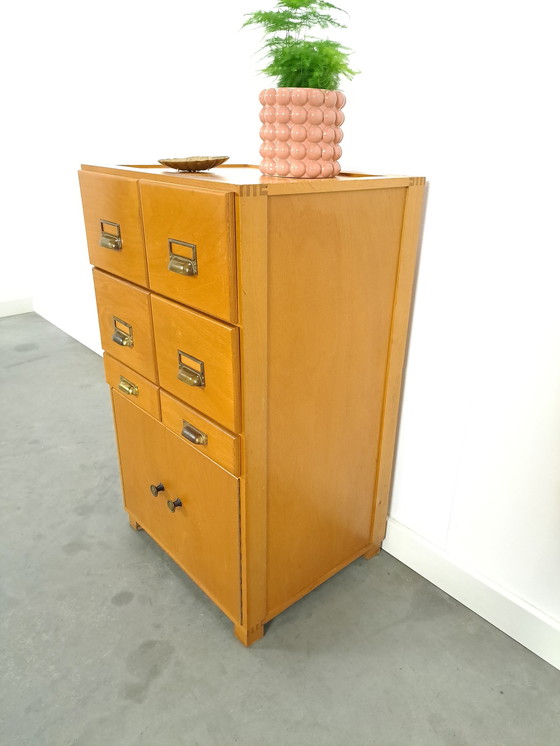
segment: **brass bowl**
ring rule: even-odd
[[[187,171],[192,172],[208,170],[222,164],[229,159],[229,156],[191,156],[193,157],[162,159],[157,162],[181,171]]]

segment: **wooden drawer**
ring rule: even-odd
[[[238,328],[210,318],[154,294],[152,298],[153,321],[160,385],[168,391],[233,432],[238,432],[240,415],[239,354]]]
[[[135,406],[123,394],[112,391],[126,510],[234,621],[239,621],[241,605],[240,581],[239,480],[182,441],[159,422]],[[161,487],[154,497],[151,491],[151,485]],[[168,501],[180,503],[171,512]]]
[[[128,396],[132,402],[136,404],[157,419],[161,420],[160,396],[158,387],[135,371],[109,355],[105,352],[104,359],[105,374],[107,383],[113,388]]]
[[[231,434],[194,410],[162,390],[161,396],[162,422],[174,433],[191,444],[196,449],[213,460],[233,474],[239,477],[240,469],[239,446],[239,437]]]
[[[84,171],[80,171],[79,176],[90,262],[94,265],[141,285],[147,285],[147,273],[138,188],[138,182],[134,179],[106,175]]]
[[[234,197],[232,193],[204,191],[178,186],[141,181],[140,186],[150,286],[153,290],[211,315],[231,321],[237,321],[234,219]]]
[[[93,273],[102,345],[103,349],[121,362],[153,381],[157,383],[151,316],[150,292],[98,270],[94,268]]]

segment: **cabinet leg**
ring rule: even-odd
[[[368,549],[364,552],[363,557],[368,560],[371,559],[379,553],[381,549],[381,545],[379,544],[373,544],[368,547]]]
[[[264,633],[264,624],[262,623],[249,628],[239,625],[234,623],[234,631],[235,635],[240,642],[247,647],[248,647],[263,637]]]
[[[133,515],[129,513],[128,516],[131,527],[136,531],[143,531],[142,527],[139,525]]]

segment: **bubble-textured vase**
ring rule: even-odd
[[[340,172],[339,160],[342,152],[340,145],[343,135],[341,127],[345,116],[341,111],[347,100],[341,91],[308,88],[270,88],[261,91],[259,98],[262,105],[260,116],[261,124],[260,134],[262,141],[260,152],[262,158],[260,169],[264,175],[297,178],[325,178],[337,176]]]

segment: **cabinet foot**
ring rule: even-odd
[[[136,531],[141,531],[143,530],[141,526],[137,522],[135,518],[130,514],[128,514],[129,522],[132,528]]]
[[[234,631],[235,635],[240,642],[247,647],[248,647],[263,637],[264,633],[264,624],[262,623],[249,628],[239,625],[234,623]]]
[[[368,560],[379,554],[379,553],[381,549],[381,545],[379,544],[373,544],[368,547],[368,549],[364,552],[363,557]]]

